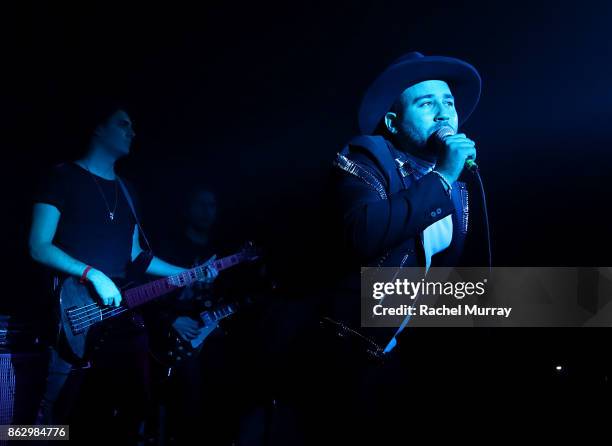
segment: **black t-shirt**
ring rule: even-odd
[[[50,204],[57,208],[61,214],[53,243],[72,257],[101,271],[110,277],[124,277],[131,258],[132,238],[135,225],[135,220],[121,187],[116,180],[108,180],[92,174],[75,163],[63,163],[53,168],[49,177],[35,196],[34,202]],[[123,180],[130,193],[132,200],[136,205],[136,199],[133,188]],[[109,219],[109,211],[114,209],[117,202],[113,220]]]

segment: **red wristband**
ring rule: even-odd
[[[93,268],[91,266],[87,265],[82,274],[80,279],[80,283],[84,284],[85,283],[88,281],[87,276],[88,272]]]

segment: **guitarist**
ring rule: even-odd
[[[80,116],[86,120],[83,127],[87,129],[87,150],[84,156],[76,161],[58,165],[52,171],[46,184],[35,197],[29,243],[32,259],[59,273],[78,277],[83,282],[90,282],[103,305],[120,306],[122,297],[114,280],[125,278],[131,263],[137,259],[142,260],[147,274],[166,277],[185,270],[144,252],[140,244],[140,235],[146,241],[139,224],[133,201],[134,191],[116,175],[115,164],[117,160],[128,155],[135,135],[130,117],[123,105],[109,101],[94,103],[86,114]],[[51,348],[46,389],[40,407],[38,420],[42,424],[66,423],[75,403],[75,395],[89,403],[87,409],[78,412],[87,414],[87,420],[72,419],[78,428],[77,421],[105,427],[94,431],[136,441],[139,425],[144,417],[147,400],[147,339],[141,318],[121,318],[113,327],[92,361],[92,367],[83,379],[83,373],[67,360],[61,349],[61,342]],[[211,266],[208,270],[206,282],[212,282],[218,272]]]
[[[167,433],[179,444],[185,444],[205,426],[207,442],[214,444],[230,444],[232,427],[229,423],[235,418],[230,414],[236,401],[230,393],[235,386],[229,378],[233,368],[229,365],[228,341],[223,330],[217,328],[206,339],[199,354],[176,363],[173,367],[170,379],[163,379],[156,389],[160,391],[161,404],[167,407],[168,419]],[[194,265],[206,260],[216,251],[214,231],[217,217],[217,197],[209,186],[199,185],[192,189],[184,206],[184,223],[182,231],[164,240],[160,246],[160,251],[168,260],[181,265]],[[188,341],[195,338],[199,331],[197,316],[203,311],[222,303],[223,289],[222,282],[197,284],[158,302],[154,311],[146,312],[154,317],[147,320],[148,327],[154,331],[153,336],[167,335],[169,328],[172,335],[177,335]]]
[[[190,266],[199,264],[207,260],[216,252],[213,242],[212,230],[216,220],[217,210],[216,195],[208,187],[198,186],[192,190],[188,196],[185,208],[185,224],[182,231],[162,241],[160,245],[160,251],[164,257],[175,264]],[[211,284],[199,283],[181,291],[176,297],[180,302],[172,301],[170,305],[164,305],[160,312],[178,334],[187,340],[191,339],[197,335],[198,323],[178,307],[191,308],[194,300],[200,301],[209,307],[212,303]]]

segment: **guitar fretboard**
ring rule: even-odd
[[[179,288],[185,287],[205,278],[206,265],[202,265],[175,275],[153,281],[143,285],[132,288],[124,292],[123,296],[129,308],[134,308]],[[239,264],[245,260],[243,254],[234,254],[214,261],[213,264],[218,271],[226,269]]]

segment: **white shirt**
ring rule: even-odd
[[[431,265],[431,258],[436,254],[448,248],[452,241],[453,228],[452,215],[448,215],[425,228],[422,234],[422,238],[426,264],[426,274]],[[400,157],[396,160],[400,166],[405,162],[409,163],[414,177],[418,179],[429,173],[435,168],[435,164],[402,152]],[[391,340],[385,348],[384,352],[387,353],[393,349],[397,343],[396,338],[409,322],[411,316],[406,316],[402,323]]]
[[[428,271],[431,264],[431,258],[436,254],[442,251],[450,246],[452,239],[453,227],[451,214],[442,219],[435,222],[424,229],[422,236],[426,262],[426,271]],[[409,163],[412,175],[417,179],[421,178],[432,171],[435,167],[435,163],[424,160],[404,152],[400,152],[400,157],[396,160],[399,165]]]

